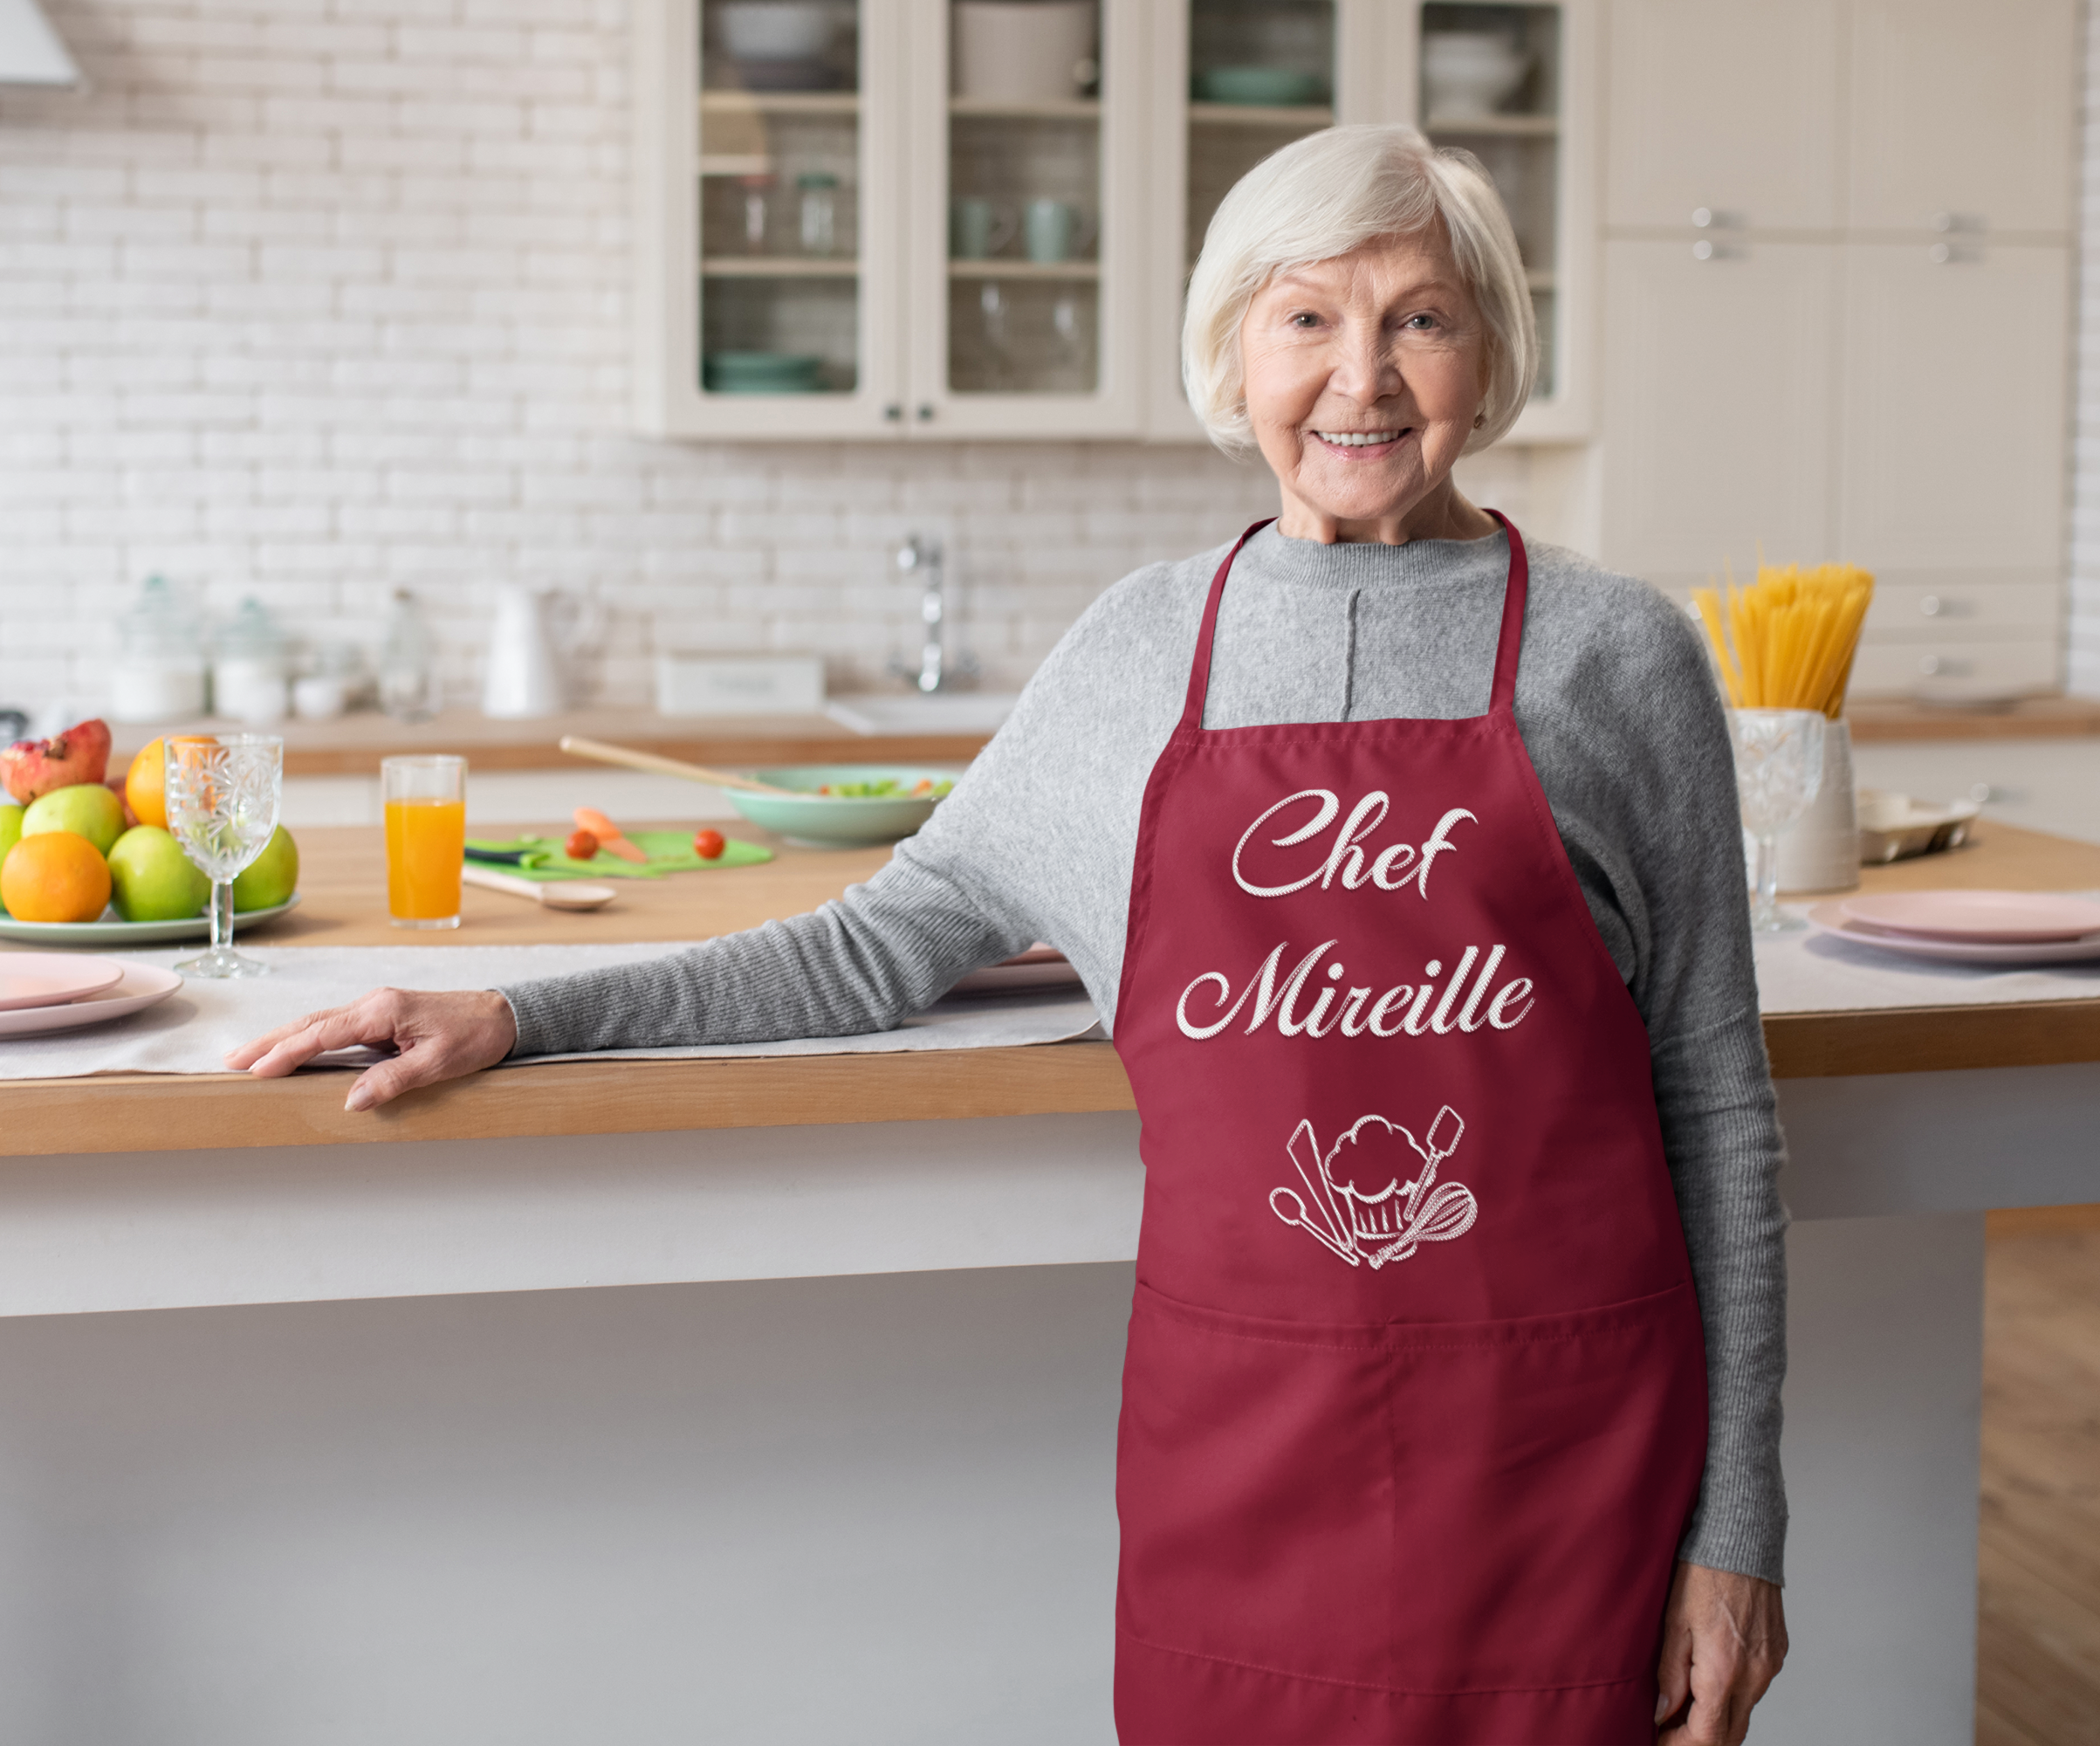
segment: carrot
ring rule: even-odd
[[[626,838],[619,828],[602,812],[592,808],[580,807],[573,811],[573,821],[580,830],[588,831],[598,839],[600,848],[604,851],[636,864],[647,863],[649,857],[646,853]]]

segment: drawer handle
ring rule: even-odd
[[[1714,223],[1714,214],[1712,209],[1703,205],[1695,208],[1692,212],[1691,221],[1695,228],[1706,229]]]
[[[1922,677],[1959,677],[1973,671],[1973,663],[1935,656],[1925,656],[1919,661],[1918,669]]]
[[[1926,595],[1918,601],[1918,609],[1923,616],[1936,617],[1941,615],[1944,604],[1937,595]]]

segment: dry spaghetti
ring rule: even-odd
[[[1713,586],[1694,591],[1692,598],[1705,629],[1729,702],[1736,708],[1814,709],[1834,719],[1842,713],[1859,635],[1874,590],[1872,574],[1849,565],[1825,565],[1808,569],[1760,566],[1756,583],[1744,589],[1728,581],[1725,596]]]

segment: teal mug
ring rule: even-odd
[[[975,260],[988,258],[1007,244],[1015,234],[1017,226],[1012,212],[989,199],[967,196],[952,201],[950,213],[950,257],[955,259]]]
[[[1025,251],[1030,261],[1047,265],[1068,261],[1082,254],[1092,240],[1095,226],[1074,203],[1043,197],[1029,202],[1025,210],[1022,229]]]

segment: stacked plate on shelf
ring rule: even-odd
[[[134,1013],[167,997],[183,984],[177,973],[110,958],[65,953],[0,952],[0,1039],[38,1035],[97,1024]]]
[[[1808,919],[1820,931],[1863,945],[1922,959],[1984,964],[2045,964],[2100,960],[2100,901],[2066,894],[1985,890],[1946,890],[1855,897],[1822,903],[1808,910]]]

